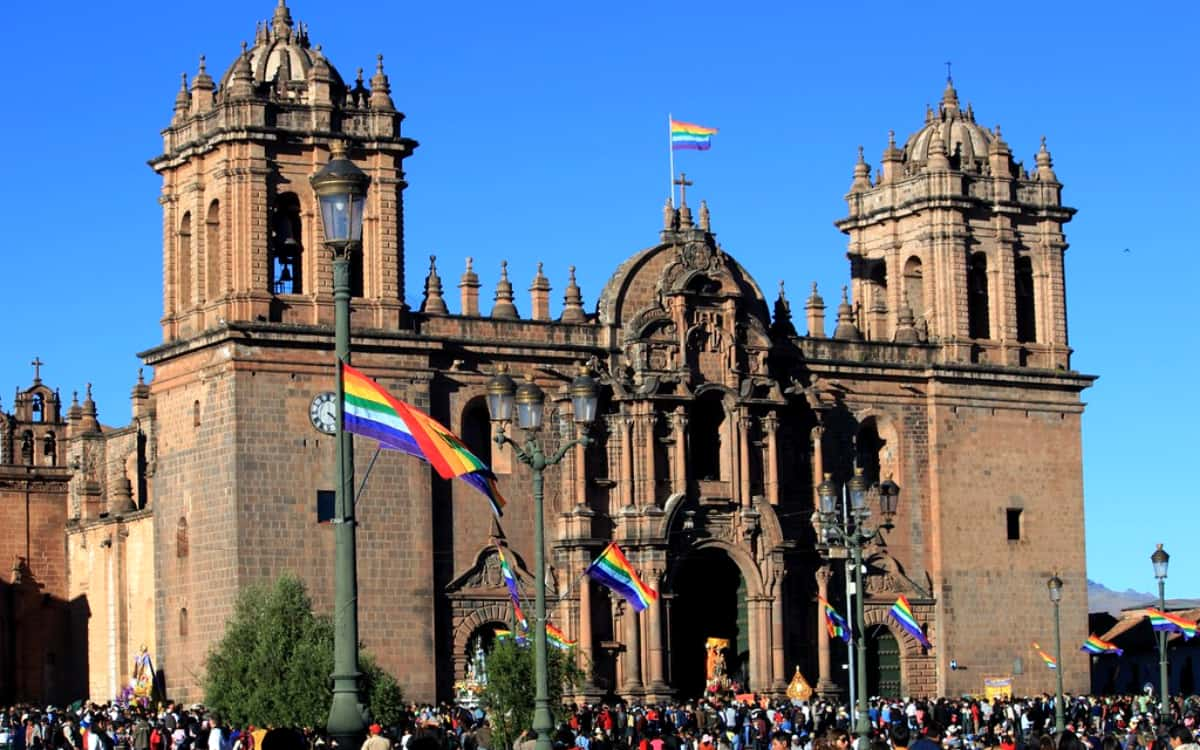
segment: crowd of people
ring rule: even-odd
[[[1193,737],[1200,711],[1200,697],[1174,699],[1165,713],[1147,696],[1072,698],[1064,702],[1065,731],[1056,734],[1053,696],[1013,699],[872,700],[869,705],[869,750],[1200,750]],[[859,746],[852,711],[834,701],[723,701],[714,699],[668,704],[615,703],[565,707],[565,718],[550,738],[555,750],[847,750]],[[156,707],[90,703],[69,708],[18,706],[0,712],[0,750],[330,750],[336,745],[313,728],[277,729],[229,726],[199,705],[185,707],[170,703]],[[485,710],[446,704],[412,706],[394,726],[371,725],[362,750],[498,750]],[[533,750],[536,738],[529,729],[516,738],[512,750]],[[283,733],[288,741],[271,741]]]

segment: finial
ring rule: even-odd
[[[673,203],[673,197],[669,197],[664,204],[663,213],[663,227],[664,231],[670,231],[675,229],[677,222],[677,215]]]
[[[502,260],[501,262],[502,272],[501,276],[502,280],[508,280],[507,267],[507,260]]]
[[[356,82],[358,83],[361,88],[364,80],[364,70],[362,67],[358,67],[357,70]]]
[[[792,321],[790,304],[786,297],[783,279],[779,283],[779,292],[773,307],[773,321],[771,327],[772,334],[789,337],[796,336],[797,332]]]
[[[893,129],[889,129],[888,134],[888,144],[889,148],[896,148],[895,137],[895,132]]]
[[[202,54],[199,58],[199,74],[203,74],[206,73],[206,56]]]
[[[699,226],[702,231],[709,232],[711,228],[710,221],[710,212],[705,199],[701,201],[700,211]]]
[[[384,72],[383,55],[378,53],[376,73],[371,80],[371,92],[369,103],[372,108],[386,110],[395,108],[390,95],[389,79]]]
[[[849,303],[847,286],[842,286],[842,300],[838,307],[837,323],[834,334],[834,339],[852,340],[857,341],[862,339],[862,335],[855,323],[853,307]]]
[[[246,41],[244,39],[241,43],[241,53],[242,55],[246,55],[248,49],[248,45]]]
[[[145,385],[144,378],[143,368],[139,367],[137,371],[137,385]]]
[[[785,283],[783,279],[780,279],[778,283],[778,295],[780,299],[786,299],[785,288]]]
[[[436,255],[430,254],[430,266],[425,285],[425,295],[420,311],[429,314],[445,315],[448,311],[443,296],[443,286],[436,268]]]
[[[88,382],[86,385],[86,396],[85,400],[92,401],[92,383]]]
[[[949,61],[945,62],[947,73],[947,82],[952,84],[952,74],[951,69],[952,63]]]
[[[576,267],[572,264],[568,269],[569,278],[564,297],[564,305],[560,319],[563,323],[587,323],[587,316],[583,308],[583,302],[581,290],[576,281]]]
[[[994,130],[994,134],[997,139],[1002,139],[1001,127],[998,123]]]
[[[382,73],[383,71],[383,61],[384,57],[382,53],[378,53],[377,56],[377,72]]]
[[[1040,149],[1043,153],[1047,151],[1046,140],[1046,136],[1042,135],[1040,138]]]
[[[490,317],[501,319],[518,319],[519,315],[513,300],[513,287],[508,277],[507,266],[507,260],[501,260],[501,277],[496,285],[493,310]]]
[[[72,407],[78,406],[79,402],[78,401],[78,391],[73,389],[72,402]]]
[[[841,304],[849,305],[848,298],[848,288],[845,284],[841,288],[842,295],[841,298]]]
[[[865,163],[863,146],[859,145],[857,151],[857,158],[854,170],[854,178],[850,190],[851,193],[861,192],[871,188],[870,175],[870,167]]]

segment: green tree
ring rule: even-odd
[[[522,731],[532,727],[535,689],[534,649],[531,645],[519,645],[509,638],[497,640],[487,660],[487,684],[481,697],[493,730],[493,741],[497,747],[509,748]],[[574,652],[549,647],[547,664],[548,688],[551,711],[556,723],[563,714],[562,701],[564,690],[576,686],[584,675],[584,671],[575,663]]]
[[[271,584],[260,584],[246,588],[239,597],[233,618],[227,624],[225,635],[208,654],[203,682],[206,705],[231,724],[286,727],[325,726],[332,697],[333,629],[330,617],[314,615],[303,581],[286,574]],[[391,724],[398,718],[404,702],[397,682],[365,653],[360,653],[360,667],[363,673],[363,693],[375,718]]]

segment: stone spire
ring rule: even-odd
[[[1042,135],[1041,140],[1040,148],[1036,155],[1035,159],[1037,167],[1037,180],[1044,182],[1049,182],[1058,183],[1057,178],[1052,166],[1052,160],[1051,155],[1046,146],[1046,137]]]
[[[564,298],[564,305],[560,319],[563,323],[583,324],[587,322],[587,316],[584,310],[581,290],[576,281],[576,268],[572,264],[569,268],[569,279]]]
[[[73,390],[72,398],[72,402],[68,410],[68,421],[77,424],[82,418],[82,410],[78,398],[78,392]]]
[[[904,294],[898,314],[898,324],[892,340],[897,343],[914,344],[919,343],[919,335],[915,325],[914,315],[907,299],[907,295]]]
[[[826,337],[825,326],[825,305],[823,298],[819,295],[817,282],[813,281],[811,293],[805,305],[807,328],[807,335],[812,338],[822,338]]]
[[[773,322],[770,329],[773,336],[788,337],[796,336],[797,332],[793,323],[790,303],[786,297],[784,285],[784,281],[780,279],[778,296],[774,304],[773,314]]]
[[[545,321],[550,321],[550,298],[551,286],[548,278],[544,275],[542,262],[538,262],[535,276],[529,289],[531,296],[531,319]]]
[[[478,276],[473,269],[473,260],[470,256],[466,258],[466,268],[459,282],[461,305],[461,315],[475,317],[480,317],[479,298],[479,290],[481,286]]]
[[[371,80],[371,92],[369,101],[371,109],[394,110],[394,104],[390,94],[389,80],[384,71],[383,54],[378,54],[377,59],[377,66],[375,74]]]
[[[199,69],[193,81],[192,88],[192,111],[196,113],[206,112],[212,108],[214,99],[214,91],[216,87],[213,79],[206,70],[206,58],[202,54],[199,59]]]
[[[187,73],[183,72],[181,75],[181,85],[176,97],[174,107],[174,120],[180,120],[186,116],[190,107],[190,100]]]
[[[882,164],[878,184],[889,183],[899,178],[901,174],[903,159],[903,152],[896,146],[894,130],[888,130],[888,144],[882,155]]]
[[[959,102],[956,90],[953,85],[952,78],[948,76],[946,86],[944,90],[940,110],[944,117],[951,116],[959,111]]]
[[[86,387],[86,393],[81,412],[81,418],[79,426],[79,433],[83,434],[99,432],[100,428],[97,416],[97,408],[92,396],[92,384],[88,383]]]
[[[926,165],[926,171],[931,172],[942,172],[950,170],[950,163],[948,158],[943,129],[949,126],[944,124],[938,126],[934,132],[930,135],[930,143],[929,154]]]
[[[993,177],[1012,177],[1013,173],[1011,161],[1011,152],[1007,144],[1002,138],[1000,126],[996,125],[993,138],[988,147],[988,153],[989,167]]]
[[[853,309],[848,300],[847,287],[842,286],[842,298],[838,308],[837,323],[833,338],[842,340],[861,341],[863,336],[855,323]]]
[[[519,314],[514,303],[513,287],[508,277],[506,260],[501,262],[502,271],[500,280],[497,282],[494,299],[494,304],[491,314],[491,318],[504,319],[519,319]]]
[[[420,310],[423,313],[431,315],[446,315],[448,311],[443,296],[443,285],[436,268],[436,255],[430,255],[430,269],[425,282],[424,298]]]
[[[234,66],[227,93],[228,99],[241,99],[253,97],[254,92],[253,72],[251,68],[247,45],[243,40],[240,55]]]
[[[699,221],[699,227],[703,232],[711,232],[711,219],[709,209],[707,205],[706,200],[702,200],[701,203]]]
[[[272,22],[272,31],[275,37],[285,39],[291,36],[293,28],[293,21],[285,0],[279,0],[278,4],[275,10]]]
[[[663,211],[663,231],[672,231],[676,229],[678,224],[678,215],[673,205],[672,199],[668,198],[665,203]]]
[[[863,146],[859,145],[857,152],[857,160],[854,169],[854,178],[850,190],[851,193],[858,193],[867,191],[871,188],[870,175],[870,167],[865,163]]]
[[[113,515],[131,512],[137,510],[132,494],[132,484],[127,476],[121,476],[116,480],[108,508],[108,512]]]

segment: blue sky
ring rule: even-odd
[[[711,152],[683,154],[678,164],[696,183],[691,195],[708,200],[721,242],[769,290],[782,278],[795,302],[817,280],[828,303],[848,276],[844,239],[831,223],[843,215],[857,144],[876,165],[891,128],[901,140],[921,125],[925,105],[939,100],[949,59],[960,96],[988,127],[999,123],[1016,157],[1029,164],[1044,133],[1068,204],[1080,210],[1067,229],[1068,310],[1075,368],[1102,377],[1085,397],[1084,443],[1089,575],[1111,587],[1153,590],[1149,555],[1160,541],[1173,556],[1168,595],[1200,595],[1200,552],[1194,548],[1199,483],[1190,477],[1196,408],[1189,396],[1197,366],[1195,308],[1200,246],[1188,226],[1200,213],[1199,77],[1191,54],[1200,20],[1195,4],[951,3],[455,3],[292,0],[292,12],[348,80],[382,53],[407,134],[422,143],[409,165],[407,201],[408,300],[417,305],[428,254],[435,253],[450,292],[468,255],[475,257],[487,308],[502,259],[508,259],[523,314],[536,262],[544,259],[558,309],[569,264],[575,264],[588,308],[614,266],[655,239],[667,188],[666,113],[720,128]],[[4,228],[6,333],[0,363],[2,406],[11,408],[12,388],[29,384],[35,354],[47,362],[42,375],[65,396],[93,381],[102,422],[125,424],[140,351],[160,342],[161,280],[159,182],[145,161],[158,154],[182,70],[193,76],[202,53],[218,78],[260,19],[271,17],[273,0],[215,0],[202,4],[132,1],[114,5],[66,1],[6,7],[6,41],[0,49],[0,140],[8,149],[0,222]]]

